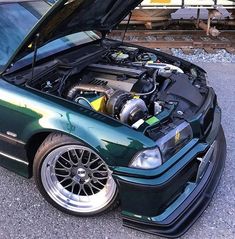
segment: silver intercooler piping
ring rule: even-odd
[[[105,94],[108,98],[113,94],[114,90],[107,86],[94,85],[88,84],[76,84],[75,86],[74,84],[68,92],[67,95],[67,99],[74,100],[74,99],[78,93],[82,91],[87,92],[94,92],[101,93]]]

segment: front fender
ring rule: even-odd
[[[26,142],[35,134],[46,131],[49,132],[54,131],[63,133],[69,135],[91,147],[105,160],[108,165],[113,166],[127,166],[135,154],[145,148],[152,147],[154,146],[154,142],[145,136],[140,132],[138,132],[127,126],[111,118],[87,108],[52,96],[48,95],[42,99],[28,101],[27,108],[33,111],[38,117],[34,118],[31,122],[26,125],[20,137]]]

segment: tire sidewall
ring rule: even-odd
[[[100,209],[93,212],[85,212],[87,213],[81,212],[83,213],[73,211],[65,208],[60,205],[53,200],[46,191],[42,182],[41,173],[43,163],[47,156],[54,150],[58,148],[63,146],[74,145],[84,146],[84,144],[66,135],[60,134],[56,134],[54,135],[49,135],[42,144],[39,148],[35,156],[33,164],[33,176],[36,184],[40,192],[45,199],[52,205],[56,208],[65,213],[76,216],[92,216],[102,214],[114,207],[117,203],[118,194],[118,190],[117,187],[113,197],[108,204],[104,207]]]

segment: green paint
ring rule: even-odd
[[[40,133],[60,132],[68,135],[89,146],[105,159],[108,165],[113,166],[122,166],[127,167],[136,153],[146,148],[151,148],[155,146],[155,142],[140,132],[134,130],[130,127],[124,125],[120,122],[83,106],[57,98],[53,96],[44,94],[27,87],[20,87],[9,83],[0,78],[0,134],[4,135],[0,139],[0,151],[10,157],[0,156],[0,165],[5,167],[27,177],[28,177],[31,166],[27,157],[26,146],[30,139]],[[10,140],[5,135],[7,130],[13,132],[17,135],[17,140],[24,142],[24,145],[16,144],[14,140]]]
[[[146,121],[147,124],[152,125],[160,122],[160,120],[156,117],[154,116],[152,117]]]

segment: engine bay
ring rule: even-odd
[[[81,69],[75,71],[73,67],[58,66],[48,71],[42,75],[36,76],[28,85],[40,91],[51,94],[84,106],[114,118],[119,121],[132,127],[138,129],[141,125],[152,117],[157,115],[166,109],[169,109],[173,104],[176,111],[181,118],[183,114],[186,116],[196,112],[202,103],[206,90],[203,83],[201,83],[197,72],[193,67],[186,72],[185,69],[181,68],[179,62],[168,62],[152,52],[147,52],[136,47],[120,45],[122,46],[111,47],[89,64],[87,64]]]

